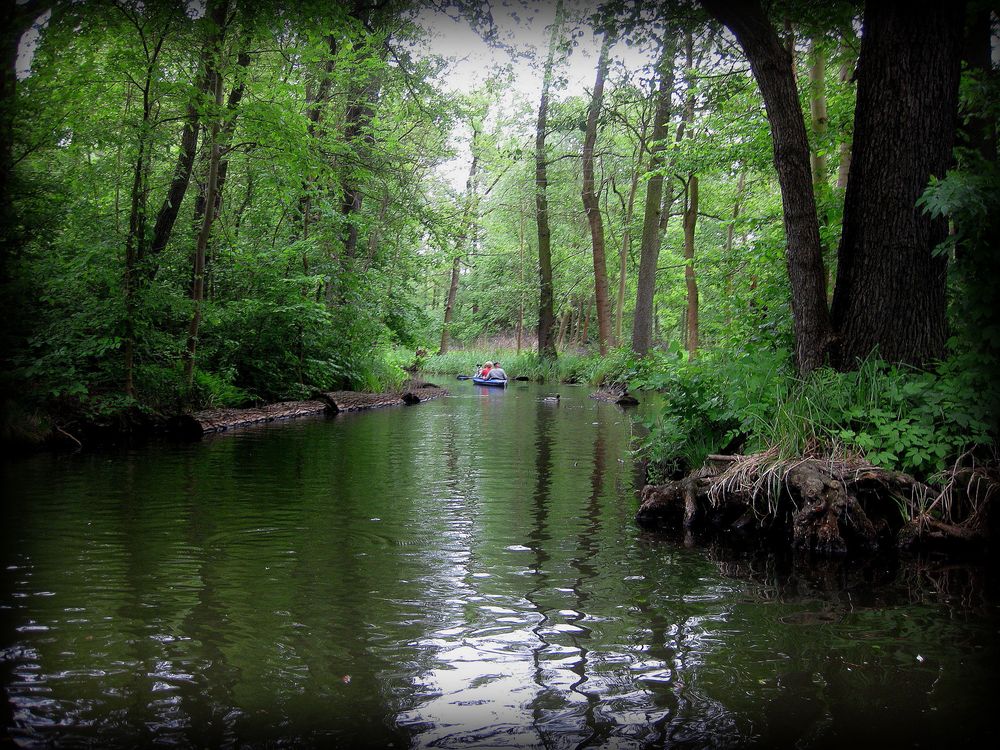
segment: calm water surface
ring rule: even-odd
[[[5,732],[24,746],[429,747],[956,747],[970,744],[992,728],[1000,619],[995,574],[983,569],[876,565],[804,570],[774,558],[749,559],[644,533],[635,524],[635,472],[628,455],[630,420],[619,408],[591,401],[583,388],[562,387],[559,404],[541,400],[556,389],[518,384],[503,392],[450,381],[452,397],[412,407],[268,425],[185,445],[152,445],[128,451],[24,457],[4,463],[5,513],[2,533],[2,668],[6,694]]]

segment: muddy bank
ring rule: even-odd
[[[916,552],[978,553],[987,551],[995,539],[1000,515],[994,499],[1000,494],[1000,472],[993,466],[960,466],[947,473],[941,485],[929,485],[902,473],[885,470],[860,461],[813,457],[781,461],[773,453],[747,456],[711,456],[704,467],[679,480],[644,487],[636,520],[644,526],[659,526],[695,532],[710,531],[748,540],[762,540],[777,546],[827,557],[895,551]]]
[[[362,410],[386,406],[409,405],[448,395],[446,390],[433,384],[413,379],[400,390],[386,393],[369,393],[346,391],[318,393],[310,400],[283,402],[244,408],[218,408],[174,415],[152,413],[135,406],[100,423],[82,418],[77,413],[69,412],[61,418],[51,415],[36,417],[37,426],[23,418],[32,430],[4,436],[4,448],[14,452],[31,452],[42,449],[75,450],[107,446],[137,444],[150,439],[173,439],[190,440],[240,427],[302,417]]]
[[[639,400],[633,394],[629,393],[626,386],[618,385],[610,387],[602,388],[590,394],[590,398],[597,400],[616,404],[620,406],[635,406],[639,404]]]
[[[370,393],[347,391],[320,392],[314,400],[284,402],[249,408],[209,409],[182,415],[174,419],[176,432],[186,437],[193,438],[256,424],[322,414],[331,414],[392,406],[411,405],[448,395],[447,390],[433,384],[418,381],[410,383],[401,391],[384,393]]]

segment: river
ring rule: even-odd
[[[629,456],[632,421],[619,407],[590,400],[584,387],[514,384],[505,391],[450,381],[451,397],[419,405],[258,426],[188,444],[157,443],[126,449],[7,458],[3,465],[6,503],[1,541],[5,734],[22,746],[339,747],[908,747],[964,746],[991,732],[1000,619],[995,572],[985,568],[885,562],[809,567],[775,557],[742,555],[644,532],[634,524],[636,471]]]

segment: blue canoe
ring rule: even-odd
[[[475,384],[485,386],[500,387],[504,387],[508,384],[506,379],[501,380],[497,379],[490,380],[476,376],[471,379]]]

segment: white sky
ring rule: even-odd
[[[443,82],[446,89],[457,93],[470,90],[481,84],[495,71],[509,65],[512,69],[513,79],[508,95],[501,102],[501,106],[513,108],[518,100],[527,101],[532,111],[536,110],[540,96],[543,69],[549,41],[550,28],[555,16],[555,4],[549,0],[503,0],[494,4],[493,15],[501,41],[523,54],[515,59],[509,50],[488,46],[464,19],[424,10],[418,22],[433,35],[426,52],[452,59],[450,69]],[[564,26],[563,33],[582,32],[569,56],[558,65],[556,74],[566,79],[566,86],[552,94],[556,100],[584,94],[593,88],[601,39],[594,35],[588,24],[579,20],[589,11],[589,3],[571,1],[567,4],[570,16]],[[443,166],[442,173],[454,189],[463,190],[471,158],[468,146],[469,134],[460,130],[452,134],[452,142],[462,155]],[[612,60],[623,60],[630,69],[638,70],[651,63],[652,52],[618,43],[611,50]],[[529,127],[534,128],[533,115]]]

